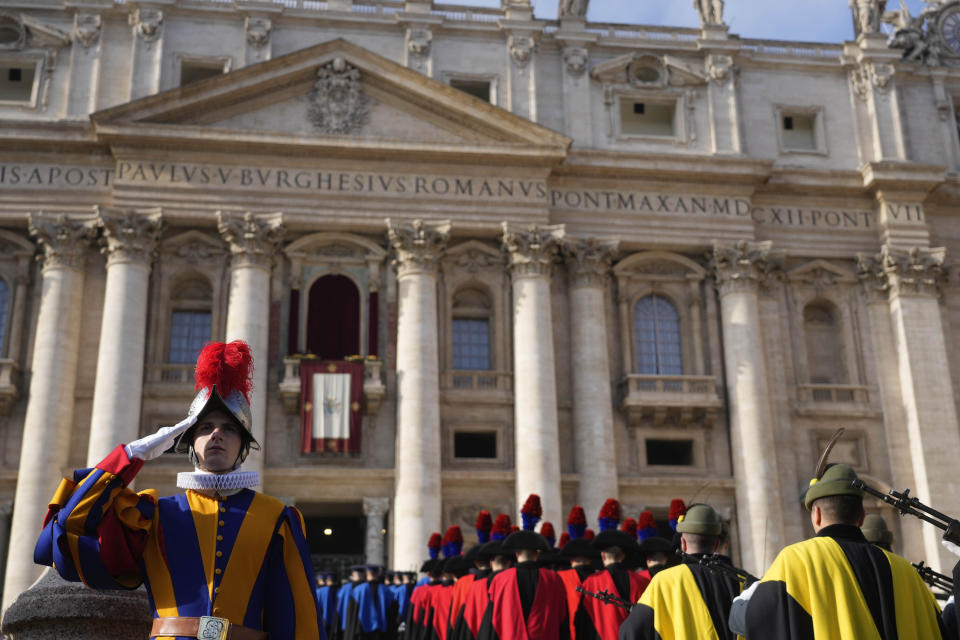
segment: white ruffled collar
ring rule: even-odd
[[[228,473],[218,474],[196,468],[193,472],[180,472],[177,476],[177,487],[184,489],[188,489],[211,494],[218,494],[223,497],[233,495],[246,488],[254,488],[260,484],[260,473],[255,471],[241,471],[239,468]]]

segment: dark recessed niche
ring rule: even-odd
[[[668,440],[646,439],[645,443],[647,465],[694,466],[693,440]]]
[[[493,459],[497,458],[497,436],[496,432],[454,432],[454,458]]]
[[[490,103],[491,91],[491,85],[490,81],[478,80],[450,79],[450,86],[482,100]]]

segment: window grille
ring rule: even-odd
[[[490,332],[488,319],[476,319],[454,318],[453,323],[452,341],[453,349],[453,370],[490,370]]]
[[[683,367],[679,315],[673,304],[664,297],[654,295],[642,298],[637,303],[634,310],[634,325],[637,355],[637,371],[642,374],[657,375],[683,375]]]

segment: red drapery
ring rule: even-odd
[[[308,352],[329,360],[339,360],[352,355],[360,355],[360,293],[351,279],[343,275],[328,275],[318,279],[310,288],[307,304],[307,326],[306,347]]]
[[[301,449],[303,453],[326,452],[351,453],[359,453],[361,445],[361,409],[364,367],[363,363],[357,362],[322,360],[302,360],[300,367],[301,391],[301,422],[302,432]],[[313,407],[313,376],[317,373],[350,373],[350,439],[312,438],[313,410],[322,411],[322,407]]]

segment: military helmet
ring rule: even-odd
[[[886,521],[878,514],[871,514],[866,516],[861,529],[868,542],[878,545],[885,545],[889,546],[893,540],[893,535],[887,526]]]
[[[808,511],[812,509],[813,502],[820,498],[844,495],[863,497],[863,490],[854,487],[852,483],[857,479],[857,475],[851,466],[844,463],[838,463],[829,466],[819,479],[815,477],[811,481],[804,498],[804,505]]]
[[[688,507],[686,513],[678,518],[677,533],[686,533],[710,536],[718,536],[721,534],[723,525],[722,520],[718,513],[710,506],[706,504],[695,504]]]

